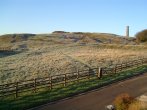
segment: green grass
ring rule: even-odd
[[[51,90],[49,90],[49,88],[42,89],[37,92],[38,93],[33,93],[33,91],[29,92],[18,94],[22,96],[15,99],[13,95],[11,96],[0,98],[0,110],[21,110],[33,107],[50,102],[51,102],[75,95],[81,93],[95,89],[102,87],[115,82],[128,78],[133,76],[138,75],[146,71],[147,71],[147,65],[145,65],[140,67],[139,67],[125,71],[115,74],[102,77],[101,79],[96,79],[98,78],[94,77],[88,80],[89,79],[81,80],[78,84],[77,82],[69,83],[66,87],[60,86]]]

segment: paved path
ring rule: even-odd
[[[85,93],[84,95],[80,95],[64,100],[55,102],[55,103],[43,105],[39,107],[34,108],[33,110],[105,110],[104,107],[104,106],[112,103],[114,99],[118,94],[125,93],[129,93],[131,96],[135,97],[139,96],[144,93],[147,92],[147,73],[144,74],[140,76],[134,78],[110,85],[101,89]]]

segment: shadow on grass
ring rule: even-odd
[[[0,50],[0,58],[7,57],[8,56],[15,55],[21,53],[22,53],[22,51],[18,51],[10,50]]]

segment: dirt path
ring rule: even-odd
[[[39,107],[37,107],[31,110],[105,110],[104,107],[106,105],[111,104],[114,99],[117,95],[126,92],[124,93],[128,93],[134,97],[140,96],[142,94],[146,92],[147,92],[147,73],[146,73],[142,75],[128,80],[126,80],[122,82],[116,83],[109,86],[103,88],[99,90],[92,91],[84,94],[85,95],[80,95],[64,100],[55,102],[55,103],[43,105]]]

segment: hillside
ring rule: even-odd
[[[19,45],[25,41],[30,42],[30,43],[35,41],[41,41],[48,42],[56,44],[74,44],[72,43],[81,44],[136,44],[135,39],[133,38],[125,38],[125,37],[113,34],[105,33],[91,33],[73,32],[73,33],[58,31],[56,31],[50,34],[8,34],[0,36],[0,48],[10,47],[14,49],[13,47],[18,43]]]
[[[74,33],[61,33],[56,32],[49,34],[30,34],[8,35],[0,36],[0,49],[3,51],[0,51],[0,84],[22,80],[31,79],[35,77],[43,77],[56,74],[60,74],[68,72],[72,72],[89,68],[101,66],[102,67],[108,66],[112,66],[118,63],[136,59],[142,57],[147,57],[147,46],[143,45],[135,45],[134,46],[135,42],[133,38],[126,39],[120,36],[114,34],[98,33],[82,33],[78,32]]]
[[[7,43],[5,42],[11,43],[23,41],[28,39],[29,37],[34,36],[36,35],[34,34],[8,34],[0,36],[0,42],[3,43],[1,42],[5,43],[3,42]]]

